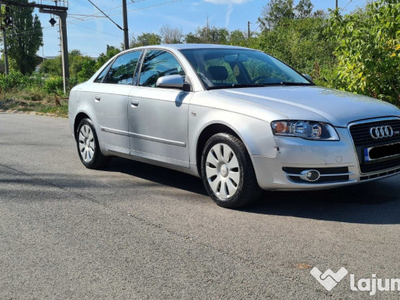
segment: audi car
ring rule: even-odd
[[[201,178],[208,194],[219,206],[231,208],[241,207],[258,199],[262,190],[314,190],[345,186],[389,177],[400,172],[400,110],[393,105],[368,97],[316,86],[308,76],[301,74],[282,62],[260,51],[241,47],[214,45],[181,44],[141,47],[125,51],[115,56],[96,72],[88,81],[73,88],[69,98],[69,121],[80,159],[86,168],[99,169],[106,167],[112,157],[122,157],[181,171]]]

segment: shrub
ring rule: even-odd
[[[63,94],[63,78],[60,76],[56,77],[52,77],[46,80],[43,88],[45,92],[46,92],[50,94],[59,94],[59,95]]]
[[[331,36],[339,43],[334,52],[338,60],[337,73],[338,75],[334,87],[345,89],[349,91],[367,95],[399,105],[400,100],[400,4],[397,0],[379,0],[368,5],[365,10],[361,10],[350,15],[341,16],[337,10],[330,16],[328,30]]]
[[[0,92],[6,92],[10,91],[14,89],[22,88],[25,82],[26,82],[26,78],[21,72],[12,70],[9,74],[10,75],[0,74]]]

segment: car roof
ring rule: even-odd
[[[152,49],[156,48],[161,49],[180,50],[191,49],[214,49],[218,48],[225,49],[250,49],[243,47],[226,45],[214,44],[163,44],[159,45],[155,45],[143,46],[129,49],[129,50],[138,49]]]

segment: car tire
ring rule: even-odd
[[[206,143],[201,156],[201,175],[206,191],[217,205],[227,208],[239,208],[258,200],[261,193],[261,189],[258,185],[252,163],[246,148],[242,141],[233,135],[226,133],[219,133],[212,136]]]
[[[100,149],[97,134],[91,120],[86,118],[79,123],[76,134],[76,140],[78,152],[80,158],[82,163],[86,167],[90,169],[101,169],[107,166],[112,158],[107,157],[102,154]]]

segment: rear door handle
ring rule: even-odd
[[[101,96],[99,95],[95,95],[95,97],[94,98],[96,102],[99,102],[101,100]]]

